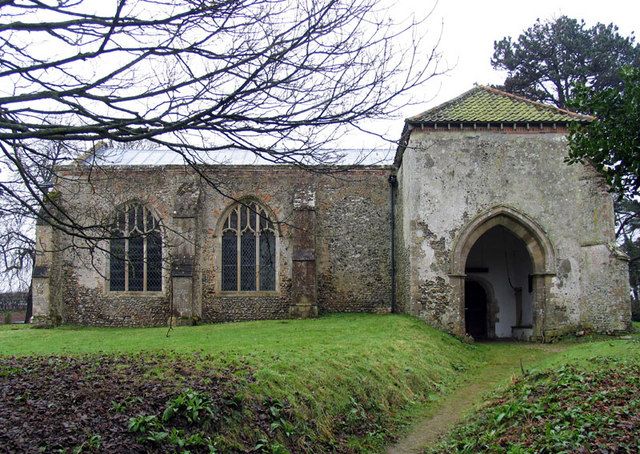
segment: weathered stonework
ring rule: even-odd
[[[381,168],[367,172],[351,172],[324,178],[318,182],[317,201],[317,247],[319,254],[318,261],[318,304],[320,312],[371,312],[384,313],[390,311],[390,283],[391,245],[389,192],[387,178],[392,169]]]
[[[294,194],[293,206],[294,212],[293,220],[292,237],[293,250],[292,255],[292,287],[291,291],[292,301],[289,312],[291,316],[299,318],[316,316],[318,312],[317,302],[316,263],[316,196],[314,188],[303,187],[296,190]]]
[[[90,183],[86,182],[87,173],[80,167],[62,168],[59,186],[66,209],[79,215],[85,223],[106,224],[119,204],[134,200],[142,203],[161,219],[164,237],[163,287],[161,292],[110,292],[109,287],[108,245],[105,241],[100,250],[65,247],[73,240],[47,226],[39,226],[38,237],[42,245],[38,264],[47,276],[41,284],[36,275],[34,282],[39,288],[34,321],[113,326],[165,325],[170,318],[175,323],[210,322],[314,316],[319,312],[352,311],[385,312],[389,310],[390,231],[388,189],[385,183],[390,167],[358,168],[347,172],[313,174],[286,166],[260,167],[256,166],[212,167],[207,170],[207,178],[216,183],[215,188],[181,166],[140,167],[104,168],[100,174],[92,174]],[[277,282],[275,291],[230,293],[220,291],[220,272],[221,223],[234,200],[255,200],[270,211],[277,226]],[[48,290],[50,273],[57,273],[55,295]],[[55,241],[49,238],[55,234],[60,237]],[[95,208],[87,212],[86,205],[91,205]]]
[[[528,132],[414,130],[402,156],[400,199],[404,202],[396,214],[401,233],[399,249],[406,251],[409,273],[408,285],[399,294],[402,306],[431,324],[459,334],[465,333],[464,304],[459,301],[464,294],[465,264],[453,260],[465,261],[470,248],[480,236],[467,231],[475,219],[505,226],[526,244],[534,264],[539,263],[532,276],[535,293],[533,330],[535,337],[544,338],[583,327],[602,332],[624,331],[629,328],[629,300],[625,258],[615,251],[612,199],[598,174],[588,165],[569,166],[564,163],[567,147],[564,131],[533,134]],[[461,236],[471,235],[466,244],[460,246]],[[464,252],[456,258],[456,247]]]
[[[320,168],[311,173],[288,165],[202,165],[197,172],[183,165],[106,165],[90,168],[79,163],[60,168],[55,190],[57,203],[85,225],[111,226],[117,207],[134,202],[144,206],[160,222],[162,239],[162,288],[158,291],[117,291],[120,273],[111,281],[108,239],[92,245],[54,230],[44,220],[37,225],[37,252],[34,275],[34,322],[46,325],[61,323],[113,326],[134,326],[305,317],[332,312],[405,312],[453,334],[547,340],[579,328],[612,333],[629,329],[631,314],[626,259],[615,247],[612,199],[600,176],[588,165],[565,165],[567,124],[573,115],[485,88],[464,95],[474,102],[460,105],[462,98],[408,120],[393,167],[385,165]],[[275,284],[270,273],[268,290],[242,292],[236,284],[222,286],[222,231],[243,232],[225,224],[238,205],[257,204],[274,224],[265,234],[275,241]],[[507,125],[501,120],[478,124],[475,118],[494,104],[508,113],[515,104],[516,121]],[[446,122],[446,115],[472,115],[472,121]],[[523,112],[535,119],[548,118],[535,124],[522,120]],[[235,258],[224,268],[244,266]],[[260,257],[262,244],[255,240],[255,253]],[[109,232],[97,230],[93,233],[109,236]],[[557,126],[556,118],[567,120]]]

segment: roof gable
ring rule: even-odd
[[[408,124],[459,123],[553,123],[586,122],[593,120],[593,117],[576,113],[549,105],[533,101],[490,87],[479,85],[449,101],[406,120]]]

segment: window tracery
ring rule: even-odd
[[[109,291],[134,291],[138,292],[162,290],[162,239],[159,220],[145,207],[137,202],[123,206],[117,211],[110,242]]]
[[[224,222],[222,231],[221,270],[222,277],[221,282],[222,291],[275,291],[276,271],[276,230],[265,209],[255,202],[237,203],[229,212]]]

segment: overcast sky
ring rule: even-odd
[[[420,105],[407,107],[402,113],[403,117],[411,116],[452,98],[473,87],[476,82],[482,84],[502,83],[505,77],[504,73],[492,69],[490,63],[494,41],[510,36],[515,39],[538,18],[545,20],[565,15],[578,19],[584,19],[588,27],[600,22],[607,24],[612,23],[618,26],[623,36],[631,35],[634,31],[640,33],[640,0],[622,0],[595,1],[589,0],[538,0],[531,2],[519,2],[511,0],[457,1],[440,0],[428,22],[434,36],[442,23],[442,36],[439,48],[446,64],[453,67],[450,72],[429,84],[422,93],[412,92],[412,97],[420,101]],[[392,14],[398,18],[411,12],[422,16],[432,8],[434,2],[415,0],[390,0]],[[403,123],[401,118],[387,123],[394,137],[400,134]]]
[[[589,27],[600,21],[606,24],[613,23],[619,27],[621,35],[626,36],[638,30],[640,23],[640,1],[622,0],[596,1],[582,0],[539,0],[532,2],[523,2],[500,0],[470,1],[453,1],[439,0],[430,21],[434,28],[443,22],[442,38],[440,46],[443,56],[449,64],[455,66],[448,75],[441,78],[440,93],[433,102],[443,102],[472,87],[475,82],[486,84],[503,82],[505,74],[492,69],[490,63],[494,41],[510,36],[515,39],[538,18],[543,19],[550,19],[565,15],[578,19],[584,19]],[[428,2],[416,0],[400,0],[395,2],[399,10],[422,12]]]

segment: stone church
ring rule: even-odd
[[[88,225],[108,225],[103,240],[92,243],[68,236],[40,221],[37,227],[37,256],[33,279],[33,322],[43,324],[60,323],[111,326],[165,325],[169,319],[181,324],[300,317],[336,312],[408,313],[448,332],[478,338],[510,338],[540,340],[581,329],[612,333],[629,329],[631,319],[626,257],[615,246],[612,196],[592,165],[566,165],[567,130],[570,123],[590,121],[588,117],[533,102],[488,87],[478,86],[450,101],[407,120],[394,157],[386,158],[377,151],[350,163],[348,158],[332,168],[315,171],[245,159],[241,152],[192,168],[169,150],[98,147],[76,162],[60,167],[53,192],[59,205]]]

